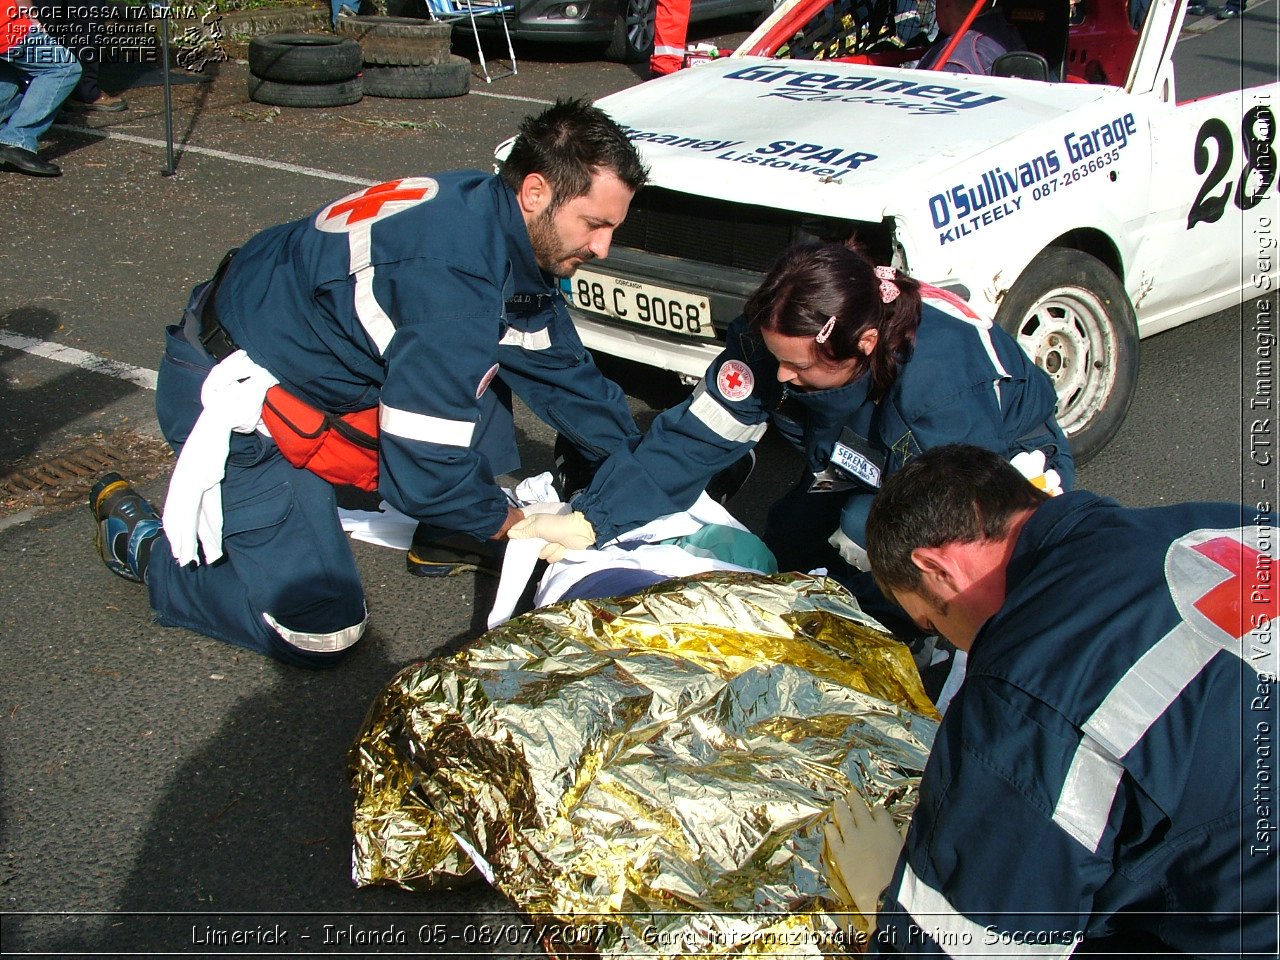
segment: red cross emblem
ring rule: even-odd
[[[1259,585],[1256,580],[1259,552],[1236,539],[1224,536],[1191,547],[1195,551],[1212,560],[1231,574],[1230,578],[1220,583],[1194,602],[1194,606],[1208,619],[1225,632],[1238,639],[1247,631],[1243,600],[1248,598],[1251,590],[1256,593]],[[1254,582],[1246,587],[1245,576],[1249,570],[1254,573]]]
[[[1275,554],[1278,531],[1271,526],[1246,526],[1242,528],[1197,529],[1171,544],[1165,563],[1169,591],[1182,619],[1208,640],[1237,655],[1259,672],[1273,670],[1280,644],[1280,571]]]
[[[416,177],[396,180],[376,185],[336,201],[320,212],[316,222],[318,228],[327,232],[345,232],[362,223],[374,222],[431,199],[438,191],[436,180],[426,177]]]
[[[751,394],[754,384],[754,377],[749,367],[745,364],[736,360],[728,360],[722,366],[717,377],[717,385],[722,396],[726,399],[732,401],[738,401],[747,397]]]

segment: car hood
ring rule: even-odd
[[[1121,91],[1113,87],[1048,83],[862,65],[735,56],[703,64],[611,95],[598,102],[626,131],[650,166],[653,185],[730,201],[876,222],[893,211],[895,197],[918,196],[922,187],[944,180],[949,169],[1020,135],[1034,138],[1036,125]]]

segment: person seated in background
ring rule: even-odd
[[[988,9],[975,18],[941,68],[943,72],[989,75],[993,64],[1002,54],[1028,50],[1022,38],[997,10]],[[917,64],[917,69],[931,69],[936,66],[952,39],[962,26],[971,8],[970,0],[938,0],[936,7],[936,18],[940,33]]]
[[[99,81],[101,62],[114,54],[108,44],[107,19],[122,19],[127,15],[118,5],[101,5],[85,8],[50,5],[42,13],[42,24],[54,39],[72,52],[81,67],[81,77],[62,108],[74,112],[122,112],[128,109],[128,104],[124,97],[109,93],[102,88]]]
[[[0,168],[36,176],[60,176],[61,168],[38,155],[38,140],[50,127],[61,105],[79,81],[82,69],[72,53],[49,34],[27,6],[11,3],[0,5]]]

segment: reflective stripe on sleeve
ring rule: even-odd
[[[1021,937],[1016,942],[1000,936],[999,929],[977,924],[957,911],[943,895],[916,877],[909,863],[904,866],[903,877],[895,898],[911,916],[917,930],[929,936],[948,957],[1008,956],[1054,958],[1070,956],[1074,951],[1076,942],[1043,944],[1024,942],[1031,938]]]
[[[348,234],[350,254],[350,268],[355,281],[354,307],[360,324],[377,348],[380,354],[384,354],[395,332],[395,325],[376,299],[373,288],[375,271],[370,261],[372,223],[350,229]]]
[[[268,613],[264,612],[262,615],[267,624],[288,644],[302,651],[313,653],[336,653],[347,649],[356,643],[364,633],[368,620],[367,614],[359,623],[328,634],[317,634],[296,632],[282,626]]]
[[[738,443],[755,442],[763,435],[767,428],[767,423],[751,425],[742,423],[709,394],[703,381],[699,385],[689,407],[689,412],[700,422],[715,434],[728,441]]]
[[[1123,772],[1119,759],[1127,755],[1220,649],[1182,621],[1134,663],[1083,725],[1085,736],[1078,747],[1054,811],[1053,821],[1092,853],[1098,849]]]
[[[1123,767],[1114,759],[1106,754],[1095,741],[1086,735],[1081,741],[1073,758],[1053,814],[1053,821],[1070,836],[1091,852],[1096,852],[1123,773]]]
[[[401,410],[383,404],[380,409],[379,424],[381,431],[401,438],[458,447],[470,447],[476,424],[470,421],[452,420]]]
[[[550,331],[546,328],[536,331],[521,331],[510,326],[500,340],[500,345],[507,346],[514,346],[522,349],[534,351],[550,349],[551,345]]]

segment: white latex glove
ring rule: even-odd
[[[258,424],[266,391],[277,382],[275,377],[248,358],[244,351],[236,351],[214,367],[203,384],[201,394],[203,409],[183,447],[170,482],[163,513],[163,526],[175,560],[182,565],[198,562],[202,551],[205,562],[212,563],[222,556],[222,513],[221,488],[232,432],[251,433]]]
[[[844,533],[843,529],[837,527],[836,531],[828,538],[828,543],[837,549],[843,559],[857,570],[867,572],[871,570],[868,556],[865,548],[855,542]]]
[[[1056,470],[1046,470],[1046,457],[1043,451],[1038,450],[1019,453],[1010,460],[1011,464],[1036,487],[1046,492],[1051,496],[1057,496],[1063,493],[1060,476]]]
[[[824,841],[822,859],[832,891],[873,925],[880,894],[890,882],[902,845],[902,840],[888,811],[882,806],[869,807],[855,789],[845,797],[839,798],[833,806],[831,819],[823,825]]]
[[[513,525],[506,535],[512,540],[537,538],[548,542],[540,551],[540,557],[552,563],[559,561],[570,550],[584,550],[596,542],[595,530],[582,513],[576,511],[565,514],[535,514]]]

